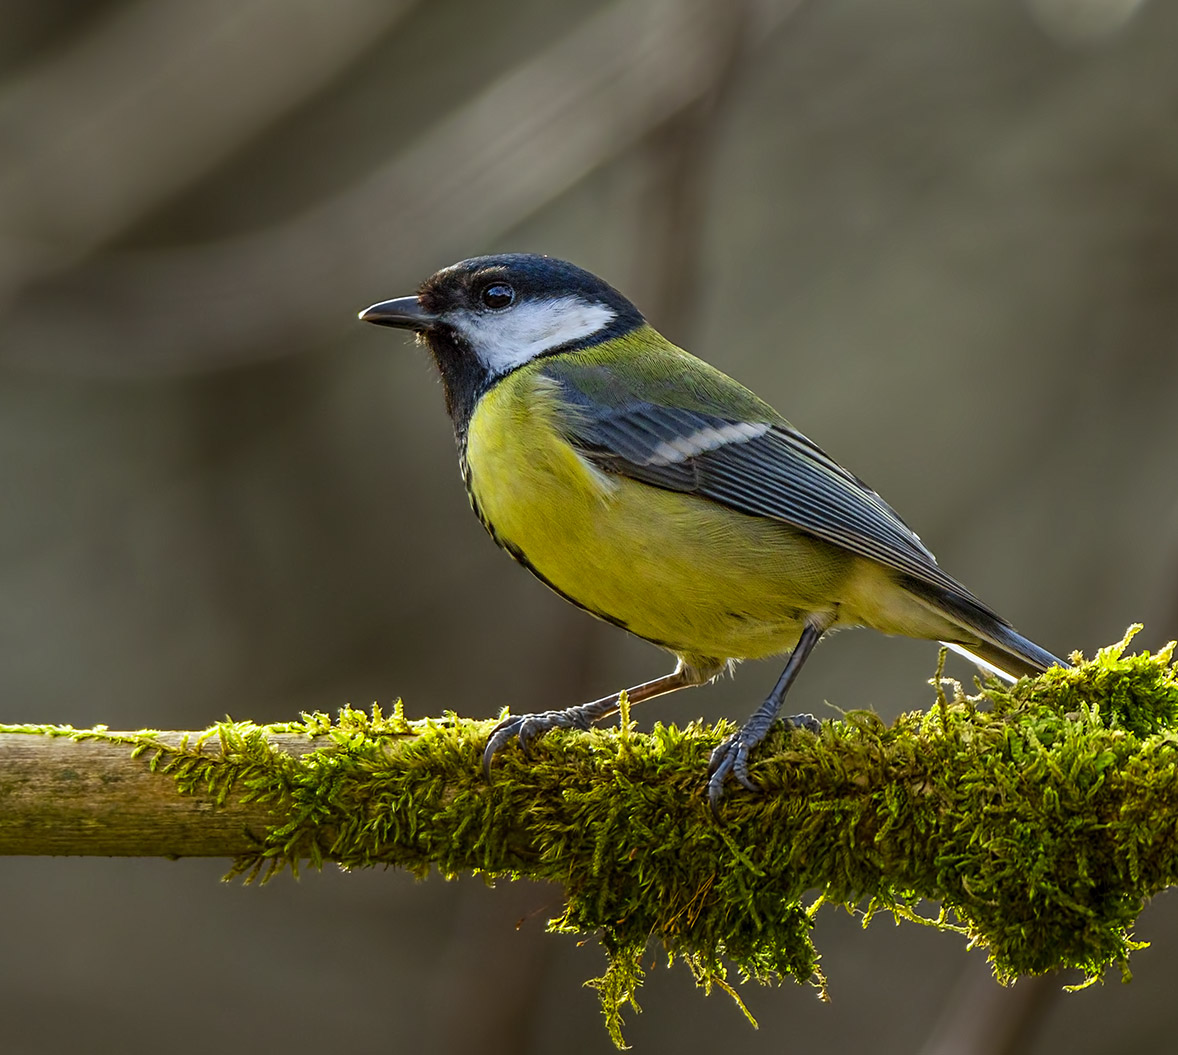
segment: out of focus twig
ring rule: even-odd
[[[637,262],[635,286],[644,309],[676,343],[689,344],[699,290],[703,239],[707,221],[709,192],[715,177],[715,149],[726,100],[739,73],[748,65],[750,37],[755,29],[749,0],[721,0],[713,5],[714,78],[710,86],[701,96],[650,131],[641,145],[650,172],[634,240]]]
[[[0,305],[15,295],[24,284],[68,268],[201,178],[266,128],[316,94],[393,26],[416,0],[335,0],[330,4],[290,3],[284,0],[141,0],[118,8],[72,46],[0,86],[0,140],[9,146],[7,162],[0,171]]]
[[[282,349],[304,348],[345,328],[351,310],[388,291],[388,281],[414,281],[434,266],[470,253],[524,218],[703,94],[715,83],[714,17],[709,0],[617,0],[566,37],[503,76],[351,188],[282,224],[254,234],[192,248],[124,254],[28,289],[5,317],[4,360],[108,374],[172,373],[211,370],[282,354]],[[760,0],[751,38],[764,39],[796,6],[798,0]]]
[[[972,959],[964,962],[959,980],[947,997],[941,1015],[918,1055],[1018,1055],[1029,1050],[1033,1036],[1051,1003],[1062,992],[1060,978],[1050,973],[1020,980],[1012,987],[1001,987],[979,961]]]

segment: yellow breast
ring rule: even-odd
[[[581,606],[679,654],[717,658],[755,658],[779,653],[794,646],[804,614],[829,610],[859,562],[844,551],[801,534],[776,521],[744,515],[699,497],[667,491],[598,470],[563,439],[556,426],[561,409],[556,393],[536,365],[515,371],[482,398],[470,422],[466,452],[472,498],[495,537],[552,587]]]

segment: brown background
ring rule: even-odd
[[[1141,618],[1147,648],[1178,635],[1178,489],[1173,478],[1178,382],[1178,7],[1161,1],[997,0],[588,4],[564,0],[284,3],[277,0],[113,2],[7,0],[0,46],[0,690],[5,720],[192,729],[228,713],[261,721],[403,696],[410,715],[565,706],[664,671],[663,655],[567,607],[496,552],[466,508],[437,384],[424,357],[399,335],[356,324],[354,314],[461,256],[507,249],[573,258],[630,293],[660,329],[752,386],[895,505],[955,574],[1048,649],[1094,651]],[[542,888],[330,871],[257,889],[218,885],[218,861],[8,860],[0,863],[0,1031],[6,1051],[283,1050],[562,1052],[610,1051],[586,978],[601,971],[601,952],[542,932],[557,895]],[[1026,993],[1038,1003],[1011,1050],[1037,1053],[1164,1050],[1172,1043],[1178,914],[1166,896],[1142,913],[1134,979],[1070,995],[1020,986],[991,1005],[983,955],[951,936],[823,911],[816,927],[834,1002],[823,1006],[803,987],[745,992],[763,1027],[755,1034],[725,998],[696,996],[685,969],[653,970],[628,1036],[640,1051],[966,1051],[955,1011],[984,1008],[987,1026],[1020,1019]],[[886,715],[927,702],[936,646],[854,632],[823,645],[794,691],[807,708],[872,706]],[[747,714],[775,679],[776,665],[750,664],[724,685],[645,706],[640,722]]]

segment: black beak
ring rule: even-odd
[[[437,320],[437,316],[427,313],[421,306],[418,297],[410,296],[373,304],[359,313],[358,319],[374,324],[423,332],[431,328]]]

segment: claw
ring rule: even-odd
[[[488,739],[483,755],[482,761],[485,778],[490,782],[494,756],[506,746],[517,733],[524,720],[524,716],[511,716],[498,723],[492,731]]]
[[[518,739],[525,755],[531,742],[544,733],[556,728],[589,730],[595,722],[615,712],[619,707],[619,695],[612,694],[594,701],[562,710],[554,710],[505,718],[492,730],[483,753],[483,771],[489,783],[494,757],[514,738]],[[672,674],[624,690],[631,704],[682,688],[700,684],[719,671],[719,666],[704,673],[680,663]]]
[[[802,729],[815,735],[820,735],[822,727],[821,723],[813,714],[807,713],[799,714],[785,717],[783,720],[787,726]]]
[[[711,811],[716,820],[720,821],[719,805],[724,793],[724,783],[729,769],[725,766],[718,769],[709,779],[707,787],[708,800]]]
[[[539,720],[539,716],[534,715],[521,717],[516,734],[521,750],[525,757],[529,756],[531,744],[535,739],[549,728],[553,727]]]
[[[752,780],[748,772],[748,748],[742,746],[737,753],[733,767],[733,775],[739,784],[749,791],[757,791],[757,786]]]
[[[483,754],[483,768],[486,779],[490,782],[494,756],[504,749],[513,739],[517,740],[525,757],[529,755],[530,746],[536,738],[553,729],[562,728],[589,729],[593,719],[586,706],[507,717],[492,730]]]
[[[726,791],[727,779],[731,777],[746,790],[756,792],[758,787],[749,774],[749,756],[751,749],[757,746],[764,737],[755,730],[743,727],[726,739],[713,750],[709,760],[707,792],[710,806],[714,816],[719,820],[719,805]],[[816,735],[821,732],[821,724],[812,714],[800,714],[783,719],[787,726],[804,730]]]
[[[714,815],[719,819],[719,804],[724,795],[727,779],[731,776],[747,790],[755,792],[757,787],[748,773],[748,755],[753,743],[745,743],[741,730],[729,737],[714,749],[709,759],[709,780],[707,786],[709,804]]]

